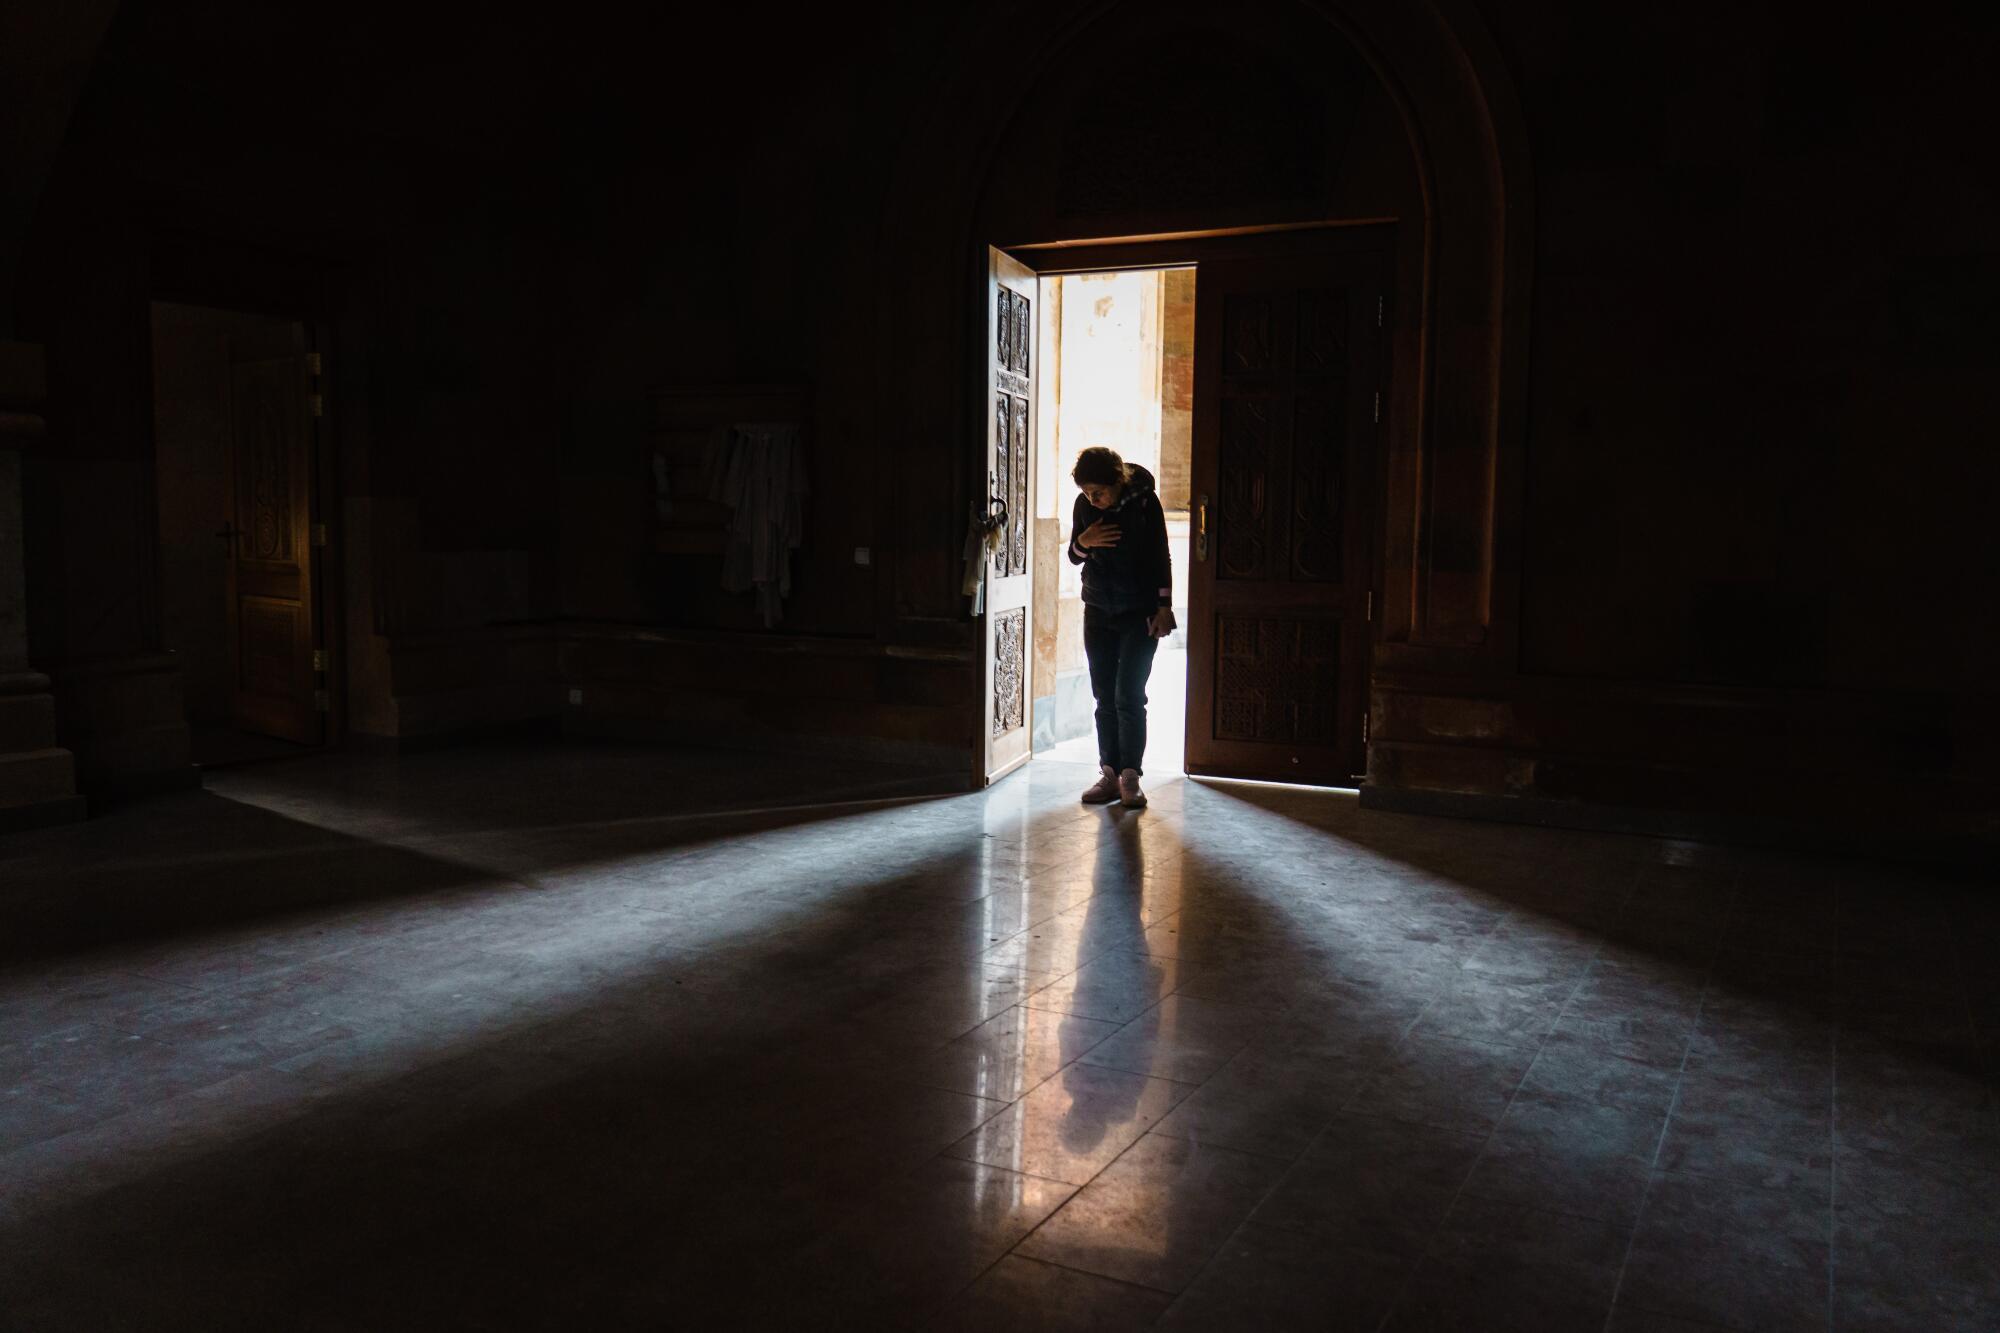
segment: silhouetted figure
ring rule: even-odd
[[[1086,804],[1121,802],[1134,809],[1147,803],[1139,784],[1146,741],[1146,688],[1159,640],[1174,631],[1171,566],[1164,515],[1150,471],[1125,462],[1115,450],[1095,446],[1081,452],[1071,473],[1081,492],[1074,505],[1069,560],[1082,566],[1082,600],[1085,606],[1084,641],[1094,699],[1101,777],[1081,797]]]

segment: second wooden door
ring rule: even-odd
[[[316,666],[312,568],[313,378],[302,326],[287,324],[228,340],[231,490],[229,608],[235,658],[234,718],[238,729],[307,744],[320,744],[325,737]]]
[[[1186,769],[1191,773],[1342,786],[1362,770],[1373,578],[1370,492],[1382,393],[1380,377],[1386,265],[1381,255],[1344,246],[1338,251],[1214,257],[1199,266],[1196,330]]]

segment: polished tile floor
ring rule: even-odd
[[[207,790],[140,802],[80,826],[0,841],[0,1329],[1037,1329],[1993,1330],[2000,1317],[2000,1126],[1995,1100],[2000,905],[1984,885],[1803,856],[1365,813],[1350,794],[1166,779],[1144,813],[1077,805],[1085,768],[1040,761],[984,794],[918,799],[867,769],[626,749],[504,748],[388,759],[299,759],[212,774]]]

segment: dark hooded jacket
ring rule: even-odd
[[[1134,465],[1118,502],[1107,510],[1099,511],[1079,492],[1074,504],[1069,560],[1082,566],[1082,599],[1085,604],[1111,613],[1149,612],[1172,605],[1172,577],[1164,513],[1157,495],[1154,477],[1147,469]],[[1121,539],[1115,546],[1086,550],[1076,545],[1076,537],[1099,519],[1107,519],[1121,527]]]

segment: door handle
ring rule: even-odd
[[[1203,561],[1207,560],[1208,542],[1207,528],[1208,506],[1208,498],[1205,494],[1198,497],[1196,509],[1195,558]]]
[[[1009,516],[1007,499],[999,493],[996,474],[989,470],[988,479],[988,496],[984,521],[988,530],[1005,527]],[[997,508],[998,516],[994,516]]]
[[[224,548],[223,558],[228,559],[234,557],[237,540],[240,534],[231,521],[226,520],[224,528],[213,534],[224,542]]]

